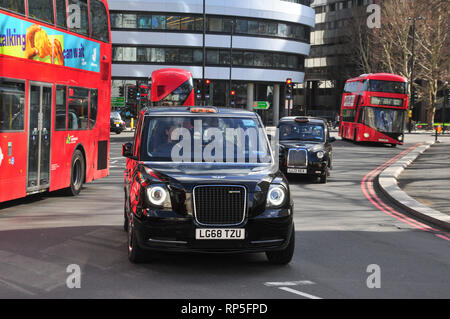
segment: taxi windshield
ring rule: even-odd
[[[240,164],[244,163],[251,164],[271,163],[272,159],[269,145],[263,128],[258,120],[252,117],[222,117],[202,115],[202,116],[150,116],[146,125],[147,135],[145,150],[142,155],[144,160],[156,162],[190,162],[227,163]]]
[[[309,123],[284,123],[280,125],[279,136],[280,140],[291,140],[314,141],[320,142],[324,141],[324,126],[321,124],[313,123],[307,122]]]

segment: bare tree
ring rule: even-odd
[[[424,99],[427,103],[426,118],[429,127],[433,127],[437,101],[438,91],[442,89],[445,81],[449,79],[450,55],[450,40],[449,33],[450,29],[449,18],[450,2],[441,0],[432,0],[424,1],[422,0],[418,2],[416,9],[426,20],[418,31],[417,42],[417,77],[422,80],[423,85],[421,91],[424,92]]]
[[[397,74],[407,77],[412,85],[418,90],[422,99],[426,104],[427,123],[433,125],[438,93],[443,83],[448,80],[449,72],[449,52],[450,48],[449,41],[449,0],[384,0],[379,3],[381,7],[381,28],[369,29],[358,16],[354,21],[354,34],[351,42],[354,48],[353,58],[357,61],[362,72],[385,72]],[[415,33],[415,79],[420,81],[412,83],[411,79],[412,73],[412,25],[408,18],[418,17],[423,16],[425,20],[417,23]]]

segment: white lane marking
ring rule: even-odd
[[[27,295],[33,296],[35,295],[34,293],[27,290],[15,284],[10,282],[3,279],[0,279],[0,283],[2,283],[7,286],[8,286],[13,289]]]
[[[278,282],[267,282],[263,285],[270,286],[288,286],[307,285],[314,285],[315,283],[311,281],[305,280],[303,281],[296,281]]]
[[[322,298],[309,294],[303,292],[287,287],[279,287],[280,290],[282,290],[295,294],[311,299],[322,299]]]

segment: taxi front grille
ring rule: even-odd
[[[308,161],[307,154],[307,150],[305,149],[289,149],[288,153],[287,164],[288,167],[307,167]]]
[[[197,222],[203,225],[217,225],[221,226],[228,225],[236,225],[241,223],[245,220],[246,202],[247,198],[245,186],[215,185],[211,186],[207,185],[203,186],[196,186],[193,191],[194,197],[194,214]]]

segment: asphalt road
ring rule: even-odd
[[[363,194],[361,182],[365,175],[403,150],[431,136],[417,134],[406,136],[406,145],[395,148],[381,146],[357,145],[339,140],[334,145],[334,168],[327,184],[317,184],[310,180],[291,178],[291,190],[295,200],[296,247],[293,263],[281,267],[268,264],[264,254],[239,255],[160,254],[149,264],[133,265],[127,259],[126,235],[122,228],[123,204],[122,175],[124,161],[120,156],[121,143],[131,139],[130,132],[112,136],[110,176],[86,185],[79,197],[67,197],[57,194],[44,194],[0,205],[0,298],[225,298],[229,299],[300,298],[450,298],[450,242],[436,236],[432,233],[420,230],[379,210]],[[67,266],[74,264],[80,266],[81,276],[73,280]],[[77,283],[79,278],[80,288],[69,289],[66,282]]]

